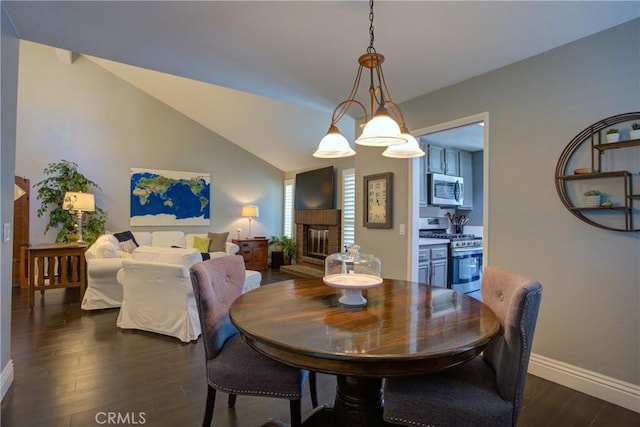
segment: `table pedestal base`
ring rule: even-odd
[[[320,407],[315,409],[302,424],[306,427],[325,427],[329,426],[344,427],[378,427],[387,426],[382,417],[382,379],[378,378],[358,377],[337,375],[338,382],[334,407]]]

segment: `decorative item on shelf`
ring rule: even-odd
[[[630,138],[631,140],[635,140],[640,139],[640,122],[635,122],[631,124]]]
[[[343,289],[343,295],[339,298],[339,302],[345,305],[352,306],[359,306],[367,304],[367,300],[362,294],[362,290],[376,287],[382,284],[381,271],[381,262],[376,256],[359,253],[360,245],[350,245],[346,253],[335,253],[326,257],[325,262],[325,274],[323,278],[324,283],[331,287]]]
[[[607,130],[606,135],[606,141],[609,143],[618,142],[620,138],[620,134],[618,129],[616,128],[611,128]]]
[[[597,190],[589,190],[584,193],[585,198],[584,203],[585,203],[585,207],[592,208],[596,207],[600,207],[601,203],[601,192]]]
[[[593,170],[590,168],[577,168],[574,170],[574,174],[579,175],[584,174],[588,174],[593,173]]]
[[[240,236],[242,232],[242,229],[241,228],[237,228],[236,230],[237,234],[237,238],[239,241],[241,237]]]
[[[312,156],[320,158],[338,158],[352,156],[356,154],[345,137],[339,131],[337,124],[352,105],[358,105],[364,112],[363,131],[355,142],[360,145],[380,147],[402,146],[393,150],[388,150],[383,153],[384,157],[403,158],[411,158],[425,155],[414,138],[410,135],[400,109],[390,96],[381,66],[384,61],[384,56],[376,51],[373,45],[374,41],[374,25],[373,0],[369,0],[369,25],[370,43],[365,54],[361,55],[358,59],[359,66],[353,86],[347,99],[339,103],[334,110],[327,134],[322,138],[316,151]],[[368,69],[369,79],[370,112],[356,97],[364,68]]]
[[[253,218],[255,218],[259,217],[259,210],[258,206],[254,205],[244,205],[242,208],[241,216],[246,217],[248,218],[249,222],[249,234],[248,239],[252,239],[252,222]]]
[[[613,202],[612,202],[609,200],[608,200],[601,203],[601,207],[605,208],[609,208],[613,207]]]

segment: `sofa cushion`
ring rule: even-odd
[[[132,240],[135,245],[139,247],[139,245],[131,231],[128,230],[126,231],[115,233],[113,233],[113,236],[119,241],[117,242],[122,242],[130,240]]]
[[[195,236],[194,237],[193,247],[202,253],[206,253],[209,252],[210,240],[209,238],[206,238]]]
[[[152,239],[151,246],[156,247],[160,247],[169,248],[172,246],[185,247],[185,234],[181,231],[153,231],[152,234]]]
[[[137,242],[138,246],[151,246],[152,244],[152,233],[147,231],[133,231],[132,233],[134,236]]]
[[[138,261],[143,261],[156,263],[173,264],[181,265],[189,269],[194,264],[202,261],[202,257],[200,253],[197,249],[188,249],[164,247],[146,246],[140,246],[135,249],[132,255],[132,259]]]
[[[119,243],[116,237],[112,235],[105,234],[98,237],[98,238],[87,252],[92,255],[86,258],[119,258]]]
[[[208,237],[210,240],[208,252],[224,252],[226,249],[226,243],[229,233],[230,232],[218,233],[213,233],[209,232]]]

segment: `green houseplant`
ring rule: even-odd
[[[615,128],[611,128],[607,130],[606,135],[606,139],[608,143],[614,142],[618,142],[620,137],[619,129]]]
[[[635,122],[631,124],[630,138],[633,140],[638,139],[640,139],[640,122]]]
[[[280,236],[272,236],[270,240],[269,239],[269,244],[274,246],[273,250],[277,252],[283,252],[285,259],[285,263],[291,264],[292,260],[295,255],[296,251],[296,244],[294,240],[288,236],[284,235]]]
[[[44,233],[51,229],[59,228],[55,241],[59,243],[74,240],[77,235],[77,226],[75,217],[73,213],[63,209],[64,196],[67,191],[76,192],[87,192],[92,187],[99,190],[100,188],[97,184],[78,171],[78,165],[72,161],[63,160],[48,164],[43,171],[47,177],[33,186],[37,191],[36,197],[41,203],[36,216],[41,217],[48,214],[49,218]],[[107,212],[96,205],[95,212],[86,212],[83,224],[83,238],[91,245],[100,235],[104,234]]]

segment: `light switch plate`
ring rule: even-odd
[[[399,227],[399,234],[403,236],[407,233],[406,232],[405,224],[400,224]]]
[[[3,242],[6,243],[10,241],[11,241],[11,223],[4,223],[3,226]]]

